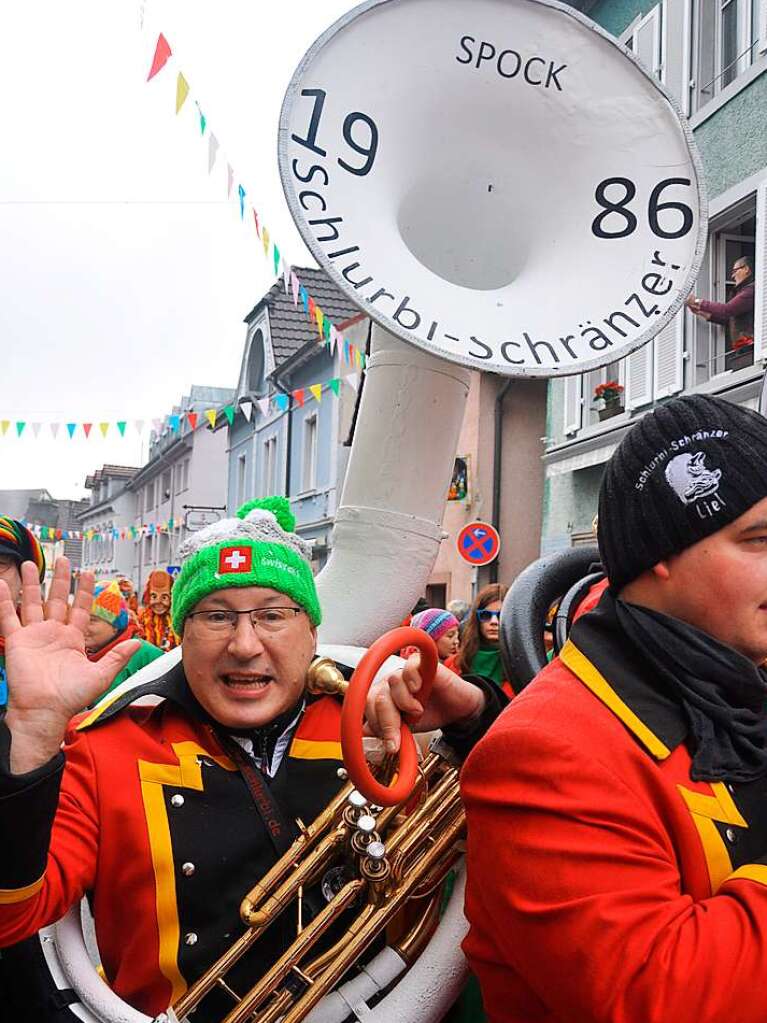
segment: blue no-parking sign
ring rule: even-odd
[[[460,556],[468,563],[473,566],[479,567],[489,564],[497,558],[500,550],[500,537],[498,531],[491,525],[487,523],[476,521],[465,526],[458,535],[457,546]]]

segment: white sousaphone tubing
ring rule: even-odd
[[[413,344],[474,369],[529,376],[567,375],[614,361],[655,336],[672,318],[691,289],[702,260],[707,228],[701,164],[692,136],[673,99],[619,43],[577,12],[549,0],[367,0],[325,32],[304,57],[291,82],[282,111],[279,145],[280,170],[290,209],[309,249],[342,290],[387,330]]]

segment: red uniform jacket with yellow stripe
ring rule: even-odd
[[[680,709],[628,647],[605,603],[577,623],[562,654],[509,707],[470,755],[461,778],[468,817],[467,915],[472,926],[463,946],[482,986],[486,1010],[492,1023],[762,1023],[765,1017],[765,979],[767,975],[767,778],[741,785],[692,781],[686,721]]]
[[[65,769],[59,757],[34,777],[22,776],[17,793],[7,788],[0,796],[0,818],[9,821],[0,855],[0,946],[15,943],[57,919],[87,892],[95,916],[98,944],[106,977],[116,993],[151,1016],[167,1008],[242,932],[238,907],[245,893],[272,865],[277,855],[240,773],[224,753],[190,693],[180,664],[157,682],[147,684],[82,719],[67,738]],[[308,704],[270,788],[286,819],[311,821],[340,787],[340,703],[326,696]],[[275,923],[239,970],[252,983],[295,932],[295,920]],[[221,1018],[231,1005],[214,993],[194,1019]],[[165,698],[156,706],[125,706],[151,691]],[[52,832],[44,807],[59,796]],[[238,970],[229,976],[236,990]]]

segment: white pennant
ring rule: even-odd
[[[289,296],[291,287],[290,278],[291,269],[283,260],[284,274],[284,282],[285,292],[286,296]]]
[[[258,401],[259,408],[263,416],[266,417],[269,415],[270,403],[270,399],[267,397]]]
[[[219,144],[215,136],[211,133],[209,137],[208,171],[210,175],[216,160]]]
[[[349,385],[357,392],[359,385],[359,377],[355,374],[348,374],[344,378]]]
[[[41,428],[41,424],[38,422],[31,424],[32,430],[35,438],[38,438]]]
[[[50,425],[51,433],[55,439],[58,435],[60,425],[59,423],[51,423]]]
[[[334,325],[331,325],[330,330],[329,343],[330,353],[332,357],[335,353],[336,346],[338,342],[338,334],[336,329]]]
[[[144,428],[145,423],[144,420],[135,420],[134,423],[135,428],[138,433],[142,433]]]
[[[248,399],[245,400],[240,403],[240,408],[244,415],[247,421],[250,422],[251,420],[253,409],[253,402]]]

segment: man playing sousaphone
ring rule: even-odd
[[[236,517],[197,532],[181,549],[182,569],[173,592],[173,626],[182,639],[182,660],[156,681],[116,690],[102,705],[73,722],[71,717],[92,703],[134,652],[135,641],[124,642],[96,664],[87,661],[82,642],[91,602],[92,579],[83,576],[71,612],[67,607],[69,568],[62,559],[56,567],[49,601],[43,606],[36,570],[24,564],[20,619],[5,585],[0,583],[0,629],[5,638],[10,696],[0,733],[0,945],[20,941],[60,917],[86,893],[91,901],[104,973],[114,992],[149,1015],[163,1012],[243,931],[238,909],[243,895],[273,864],[297,834],[296,819],[310,822],[340,788],[340,703],[332,696],[308,697],[304,684],[316,647],[321,614],[307,544],[297,536],[287,500],[274,497],[246,505]],[[415,660],[370,691],[367,724],[391,748],[398,746],[400,713],[417,715],[420,730],[442,726],[448,741],[463,749],[484,730],[502,703],[490,683],[471,684],[440,666],[426,708],[415,699],[421,682]],[[246,990],[277,957],[295,933],[295,920],[279,920],[227,977],[235,990]],[[195,1020],[220,1020],[233,1004],[217,990],[195,1011]],[[304,923],[310,917],[323,898],[310,892],[304,906]],[[137,698],[152,694],[161,702],[136,707]]]

